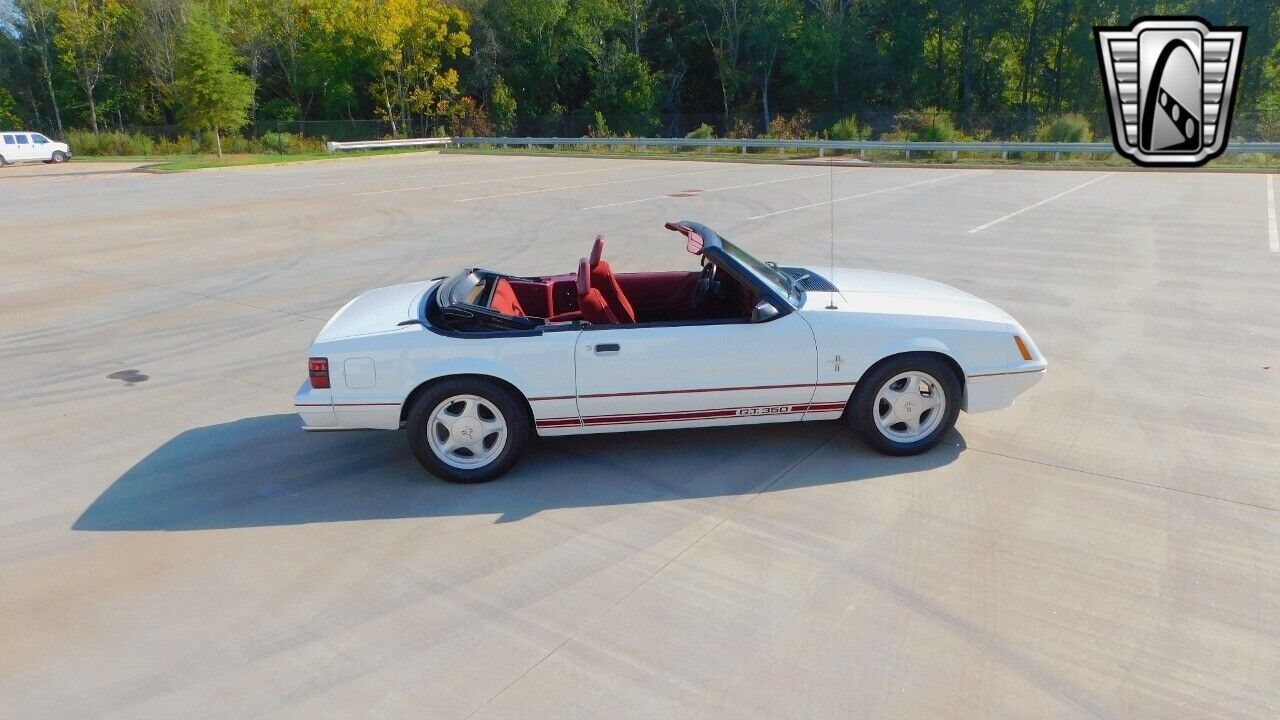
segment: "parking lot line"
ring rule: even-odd
[[[1280,230],[1277,225],[1277,217],[1275,201],[1273,175],[1267,175],[1266,179],[1267,191],[1267,204],[1269,239],[1269,248],[1271,253],[1280,253]]]
[[[841,197],[771,212],[746,218],[750,221],[810,208],[828,205],[832,203],[872,196],[884,193],[936,182],[964,175],[985,173],[991,171],[983,170],[977,171],[967,171],[886,188]]]
[[[720,168],[707,169],[634,178],[629,178],[570,186],[545,188],[457,199],[452,201],[456,203],[496,198],[500,198],[574,189],[648,180],[714,172]]]
[[[599,168],[511,177],[492,178],[458,183],[449,183],[424,186],[419,186],[355,193],[356,196],[364,196],[432,189],[498,182],[506,182],[518,180],[599,172],[603,172],[618,169],[615,167]],[[643,167],[664,164],[660,162],[653,162],[631,166],[634,167]]]
[[[1080,189],[1114,174],[1115,173],[1106,173],[1081,184],[1003,216],[984,224],[969,230],[970,234],[976,233],[989,228],[1004,221],[1012,218]]]
[[[790,178],[785,178],[714,188],[703,190],[701,194],[776,183],[792,181],[821,176],[825,176],[827,172],[823,172]],[[580,210],[588,210],[633,204],[663,199],[671,196],[665,195],[654,196],[631,200],[585,207]]]

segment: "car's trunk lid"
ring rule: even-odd
[[[315,339],[320,341],[365,335],[395,330],[402,321],[417,318],[422,295],[433,283],[429,281],[419,281],[369,290],[353,299],[335,313]]]

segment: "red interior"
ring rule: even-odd
[[[675,321],[695,319],[747,317],[754,302],[752,292],[723,271],[717,275],[723,289],[719,298],[709,299],[695,309],[692,305],[692,298],[701,276],[701,272],[671,271],[616,273],[602,257],[603,237],[597,237],[589,256],[581,260],[578,273],[529,278],[497,278],[490,299],[490,308],[509,315],[545,318],[549,322],[566,322],[582,320],[596,324]]]
[[[491,308],[508,315],[517,316],[525,316],[526,314],[513,288],[512,283],[505,278],[499,278],[495,284],[490,304]]]
[[[515,279],[507,280],[499,280],[499,287],[504,283],[508,284],[513,292],[516,299],[526,315],[537,317],[545,317],[551,314],[552,303],[551,288],[547,283]],[[494,309],[499,309],[495,304]]]
[[[620,320],[600,291],[592,286],[592,274],[589,268],[589,261],[586,257],[580,261],[578,273],[575,281],[579,304],[583,318],[593,324],[618,324]]]

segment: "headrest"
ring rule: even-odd
[[[590,272],[587,258],[582,258],[578,267],[577,280],[577,289],[579,296],[584,296],[590,291]]]
[[[589,267],[594,268],[601,262],[604,245],[604,240],[603,235],[597,235],[594,242],[589,258]]]

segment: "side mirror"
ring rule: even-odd
[[[780,314],[777,308],[772,305],[768,300],[761,300],[753,309],[751,316],[751,323],[760,323],[769,321],[776,317]]]

